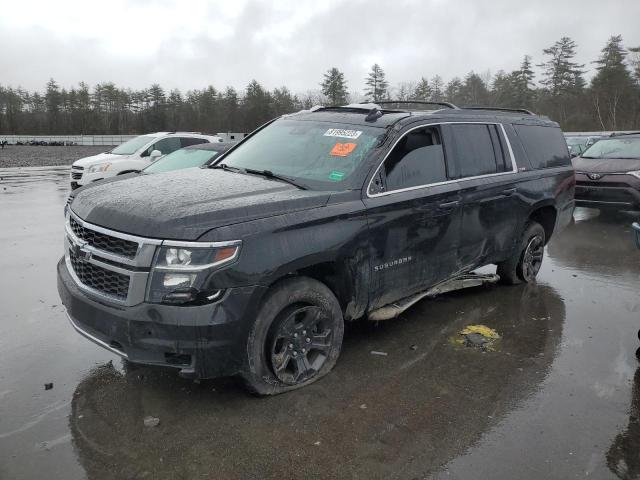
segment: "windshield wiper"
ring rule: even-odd
[[[288,177],[273,173],[271,170],[267,170],[244,169],[245,172],[251,174],[261,175],[267,178],[279,180],[290,184],[302,190],[306,190],[309,188],[305,186]]]
[[[247,173],[246,170],[241,168],[230,166],[224,163],[219,163],[221,164],[215,164],[207,167],[207,168],[216,169],[221,169],[227,171],[235,172],[240,173]]]

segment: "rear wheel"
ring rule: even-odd
[[[530,221],[526,226],[518,248],[511,258],[498,264],[497,272],[503,283],[511,284],[528,283],[534,282],[541,267],[544,255],[545,235],[544,228],[538,223],[534,221]]]
[[[242,375],[250,390],[261,395],[278,394],[310,384],[328,373],[334,366],[340,352],[344,329],[343,318],[339,303],[328,287],[317,281],[303,276],[285,280],[275,286],[264,302],[248,340],[247,349],[247,371]]]

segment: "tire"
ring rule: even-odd
[[[526,225],[518,248],[512,257],[498,264],[497,273],[500,277],[502,283],[513,285],[523,283],[530,283],[534,282],[543,261],[545,240],[546,240],[544,228],[538,223],[534,221],[529,221]]]
[[[339,302],[329,288],[320,282],[306,277],[296,277],[281,281],[273,287],[264,300],[247,341],[247,363],[245,371],[242,376],[248,389],[257,395],[274,395],[297,389],[313,383],[328,373],[334,366],[340,353],[344,331],[344,322]]]

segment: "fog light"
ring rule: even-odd
[[[163,286],[166,288],[187,288],[191,287],[196,278],[196,274],[180,273],[165,273],[163,280]]]

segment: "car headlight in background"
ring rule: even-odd
[[[639,179],[640,179],[640,170],[636,171],[626,172],[630,175],[634,176]]]
[[[99,164],[90,166],[87,171],[87,173],[92,173],[103,172],[107,171],[110,167],[112,163],[106,163],[102,164]]]
[[[211,272],[235,261],[238,257],[242,241],[218,242],[209,243],[203,242],[180,242],[166,241],[158,250],[152,272],[147,293],[147,301],[155,303],[187,303],[212,301],[221,296],[221,292],[207,287],[206,282]]]

